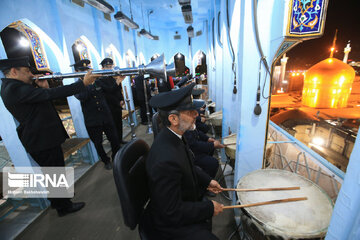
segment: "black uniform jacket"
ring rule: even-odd
[[[144,81],[145,81],[143,76],[141,75],[140,75],[135,78],[136,94],[137,94],[136,97],[138,101],[145,101],[144,85]],[[151,92],[150,87],[148,83],[146,83],[147,96],[148,100],[151,98]]]
[[[109,76],[108,77],[104,77],[100,78],[98,82],[100,85],[104,93],[104,95],[109,107],[112,112],[120,110],[122,110],[122,105],[121,107],[120,101],[123,101],[124,99],[122,92],[122,86],[117,84],[115,79],[113,77]]]
[[[111,113],[109,107],[107,103],[101,86],[102,85],[98,83],[97,79],[94,84],[90,85],[83,89],[80,93],[75,95],[76,98],[80,100],[85,121],[85,124],[87,127],[100,126],[104,124],[113,124]]]
[[[199,156],[204,154],[208,155],[212,155],[214,151],[214,146],[213,142],[207,142],[209,138],[207,135],[197,129],[193,130],[189,130],[184,133],[184,137],[185,137],[191,149],[195,155],[195,156]]]
[[[158,135],[151,148],[146,163],[146,168],[148,176],[150,192],[150,201],[145,212],[146,223],[150,224],[156,236],[153,236],[149,239],[172,239],[180,236],[184,234],[188,234],[195,229],[197,225],[212,217],[214,211],[212,202],[208,200],[203,201],[198,189],[206,189],[212,179],[199,168],[194,166],[193,161],[193,155],[187,145],[177,136],[167,128],[163,128]]]
[[[1,96],[6,107],[13,116],[19,123],[17,129],[18,135],[27,152],[36,152],[48,149],[59,145],[65,141],[68,136],[56,111],[51,101],[52,99],[67,97],[79,92],[85,88],[82,82],[75,83],[61,87],[48,89],[42,88],[37,88],[31,85],[15,79],[3,78],[3,82],[1,88]]]
[[[201,121],[201,116],[199,115],[196,119],[196,128],[200,131],[206,134],[210,129],[210,126],[202,122]]]

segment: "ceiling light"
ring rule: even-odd
[[[193,22],[192,12],[191,5],[185,5],[181,7],[183,15],[185,22],[185,23],[190,24],[194,23]]]
[[[190,5],[191,1],[192,0],[178,0],[180,5],[182,6],[185,5]]]
[[[144,36],[148,38],[149,39],[154,40],[158,40],[159,38],[160,37],[156,36],[153,35],[149,32],[144,29],[141,29],[139,33]]]
[[[85,2],[90,5],[107,14],[113,13],[114,12],[114,8],[108,3],[104,0],[82,0]]]
[[[118,11],[114,16],[114,18],[122,23],[128,27],[134,29],[138,29],[139,27],[139,25],[133,21],[133,20],[128,17],[123,13],[120,11]]]

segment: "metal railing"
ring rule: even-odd
[[[335,201],[344,178],[345,173],[336,167],[324,158],[315,152],[306,145],[298,140],[290,134],[274,123],[270,121],[268,133],[268,139],[266,149],[266,159],[265,167],[268,168],[282,169],[290,171],[306,177],[320,186],[329,196],[334,201]]]

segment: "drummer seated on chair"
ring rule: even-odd
[[[161,93],[153,97],[150,101],[151,106],[159,109],[159,113],[164,126],[156,137],[146,160],[146,169],[150,194],[150,201],[146,208],[141,224],[146,234],[152,240],[173,239],[205,239],[210,240],[218,238],[211,233],[211,224],[209,221],[211,217],[216,215],[223,211],[223,205],[215,201],[204,200],[202,194],[206,188],[215,193],[223,191],[220,185],[201,169],[193,164],[193,155],[182,135],[188,130],[194,128],[195,120],[198,114],[192,101],[191,91],[194,86],[193,84],[178,90]]]
[[[188,130],[183,134],[188,143],[190,148],[194,154],[195,158],[194,163],[206,172],[210,177],[214,178],[217,172],[219,167],[219,163],[217,159],[213,157],[214,151],[216,149],[224,148],[225,146],[218,141],[208,136],[203,132],[198,130],[196,124],[196,128]]]

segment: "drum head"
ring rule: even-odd
[[[300,190],[277,191],[239,192],[237,194],[241,204],[246,204],[281,199],[301,197],[307,197],[308,199],[303,201],[282,203],[245,208],[249,215],[263,227],[265,231],[271,235],[279,235],[286,239],[291,238],[315,238],[325,236],[331,218],[333,207],[333,203],[326,193],[314,183],[300,175],[283,170],[271,169],[265,169],[252,172],[241,178],[236,188],[263,188],[286,187],[295,187],[299,186]]]

